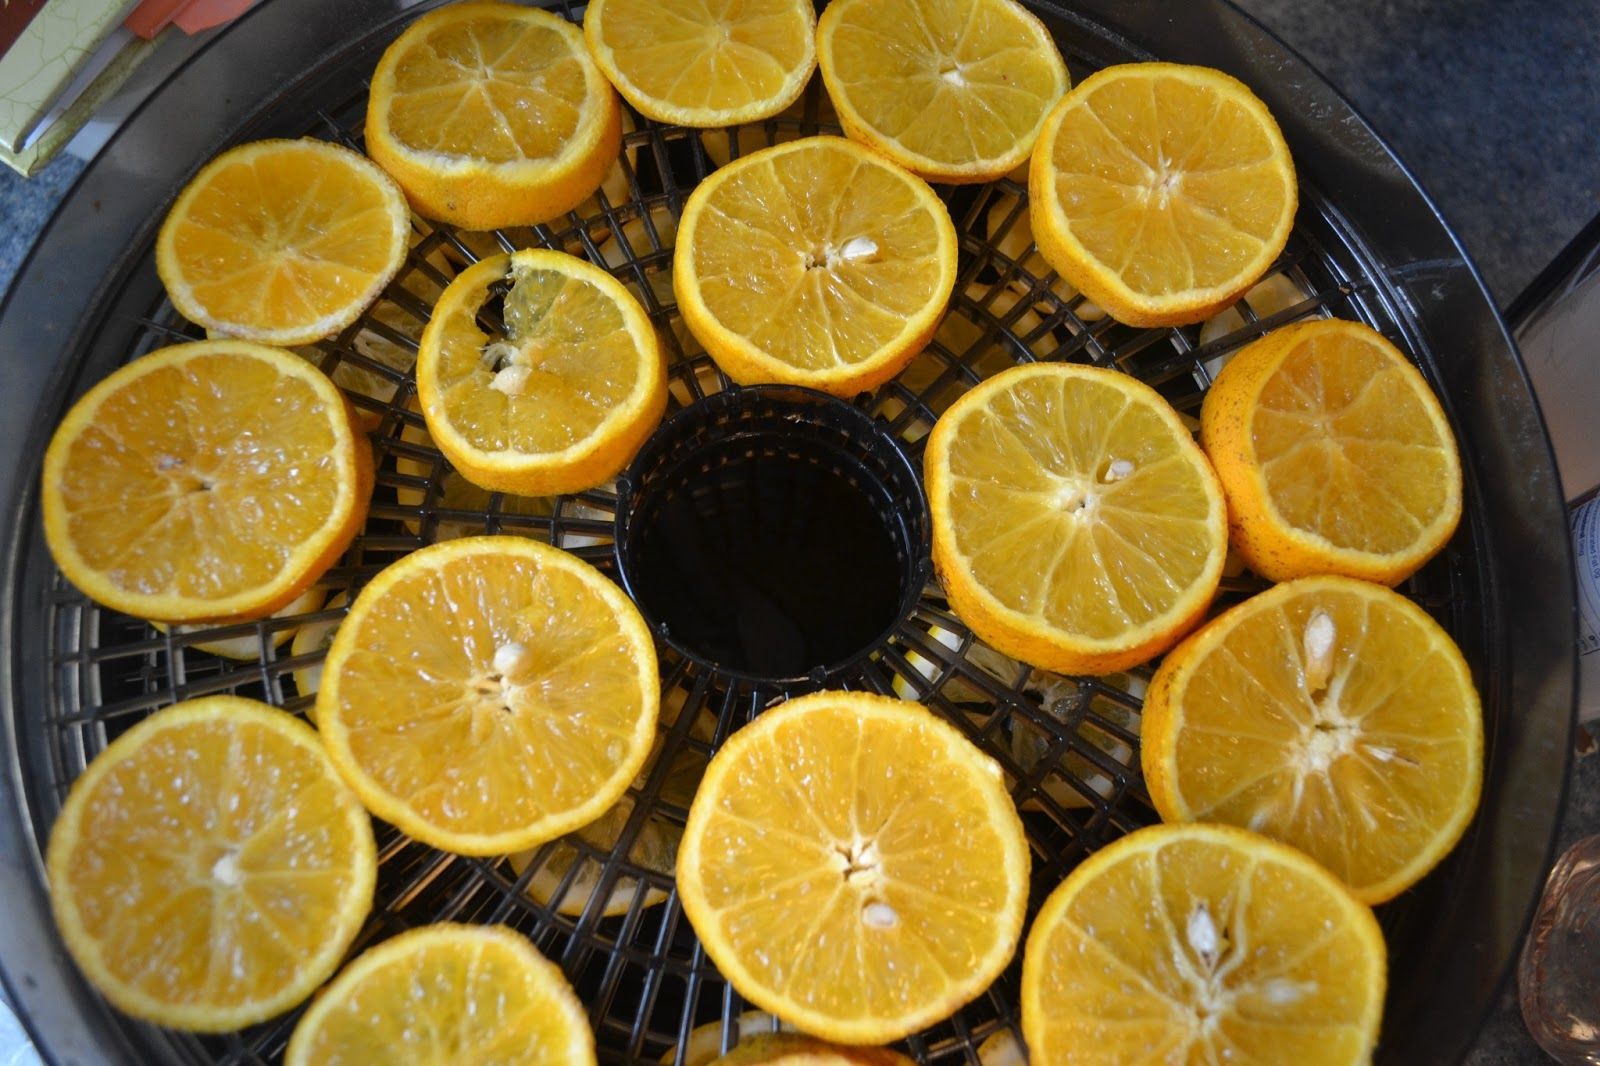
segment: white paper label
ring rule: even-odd
[[[1578,630],[1578,646],[1581,655],[1587,656],[1600,651],[1600,496],[1596,496],[1571,511],[1571,528],[1575,562],[1579,621]]]

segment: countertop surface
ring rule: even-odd
[[[1475,259],[1498,303],[1505,307],[1600,207],[1600,122],[1595,121],[1600,84],[1600,0],[1242,0],[1241,5],[1303,55],[1341,89],[1415,173]],[[0,293],[4,293],[61,197],[83,169],[82,161],[63,155],[26,182],[0,166]],[[1472,1066],[1548,1062],[1522,1024],[1510,984],[1466,1061]],[[1565,807],[1560,847],[1600,831],[1600,756],[1576,760]]]

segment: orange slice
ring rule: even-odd
[[[618,474],[662,417],[667,395],[664,362],[654,330],[639,303],[610,274],[569,254],[539,249],[483,259],[459,275],[444,292],[423,335],[417,362],[418,392],[430,437],[462,475],[481,488],[534,497],[592,489]],[[482,325],[492,289],[505,285],[500,326],[492,337]]]
[[[218,335],[287,346],[304,344],[340,332],[376,299],[402,265],[410,240],[410,216],[400,190],[386,174],[366,158],[344,147],[311,139],[258,141],[231,149],[210,162],[184,188],[160,229],[156,247],[157,270],[174,306],[186,318]]]
[[[1267,271],[1287,243],[1297,204],[1296,178],[1288,149],[1272,116],[1246,86],[1218,70],[1165,63],[1142,63],[1108,67],[1086,79],[1060,100],[1046,121],[1030,163],[1030,220],[1041,254],[1063,277],[1117,320],[1134,326],[1169,326],[1202,321],[1236,301]]]
[[[332,760],[371,811],[424,843],[460,854],[497,855],[537,845],[593,821],[618,800],[649,754],[655,734],[660,690],[653,641],[632,602],[598,570],[560,550],[519,536],[468,537],[419,549],[383,570],[360,593],[332,639],[317,693],[317,721]]]
[[[774,116],[799,97],[815,65],[815,15],[810,0],[746,0],[737,4],[709,5],[698,0],[590,0],[583,17],[584,35],[593,59],[624,98],[645,116],[664,123],[695,127],[723,127]]]
[[[114,740],[75,782],[51,833],[46,859],[52,905],[63,940],[84,974],[119,1010],[169,1027],[209,1032],[235,1030],[281,1013],[307,997],[336,969],[370,909],[375,881],[375,845],[369,818],[336,774],[313,730],[279,709],[221,694],[188,701],[153,714]]]
[[[1251,569],[1275,582],[1318,573],[1339,573],[1393,586],[1411,575],[1445,546],[1458,525],[1462,508],[1462,469],[1454,438],[1442,408],[1419,371],[1387,339],[1361,323],[1330,319],[1284,326],[1242,349],[1219,374],[1201,408],[1201,440],[1227,492],[1234,545]]]
[[[1068,88],[1070,76],[1049,32],[1042,23],[1016,0],[966,0],[960,4],[929,0],[833,0],[818,24],[818,57],[823,78],[846,133],[930,182],[975,183],[996,180],[1027,161],[1050,109]]]
[[[1226,515],[1222,492],[1208,463],[1175,412],[1152,388],[1122,373],[1068,364],[1034,364],[1005,371],[967,392],[940,418],[929,438],[924,464],[931,511],[934,562],[953,609],[984,641],[1006,655],[1054,672],[1100,674],[1124,670],[1166,650],[1203,617],[1218,586],[1226,553]]]
[[[1142,761],[1152,800],[1165,819],[1215,821],[1249,827],[1301,849],[1344,880],[1358,898],[1373,904],[1389,899],[1419,880],[1451,850],[1476,810],[1482,777],[1483,747],[1481,707],[1468,667],[1451,638],[1421,609],[1387,588],[1346,578],[1327,576],[1301,579],[1276,586],[1225,613],[1174,649],[1155,674],[1144,707]]]
[[[673,286],[688,328],[729,376],[741,384],[775,382],[807,386],[847,398],[878,386],[899,372],[932,338],[955,282],[956,236],[946,208],[926,183],[866,149],[837,137],[811,137],[757,151],[715,171],[697,186],[685,204],[674,255]]]
[[[621,145],[621,111],[614,92],[588,55],[579,29],[550,12],[506,3],[458,3],[420,17],[384,53],[372,77],[365,128],[365,149],[398,183],[419,214],[471,230],[537,224],[572,210],[594,193],[617,156]]]
[[[822,692],[779,704],[733,735],[713,758],[692,804],[678,855],[677,879],[684,910],[713,962],[747,1000],[814,1035],[848,1045],[890,1042],[946,1017],[989,985],[1012,957],[1021,929],[1027,894],[1029,858],[1021,824],[998,766],[949,725],[919,705],[862,693]]]
[[[1173,1063],[1293,1063],[1299,1066],[1354,1066],[1368,1062],[1377,1037],[1386,984],[1384,940],[1373,914],[1326,871],[1297,851],[1250,832],[1225,826],[1187,825],[1141,829],[1103,848],[1081,864],[1047,899],[1030,931],[1022,971],[1022,1025],[1033,1062],[1054,1064]]]
[[[374,478],[372,448],[354,430],[346,401],[326,375],[291,353],[242,341],[203,341],[159,349],[117,370],[74,404],[58,427],[45,457],[41,490],[45,532],[52,555],[68,580],[96,601],[139,618],[169,622],[235,620],[268,616],[296,599],[337,560],[364,523]]]
[[[329,985],[296,1026],[285,1055],[286,1066],[334,1066],[338,1064],[416,1063],[537,1064],[541,1066],[594,1066],[594,1042],[583,1007],[559,968],[541,955],[524,936],[506,927],[440,923],[403,933],[362,954]]]

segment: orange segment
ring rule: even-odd
[[[1152,800],[1165,819],[1214,821],[1249,827],[1301,849],[1345,881],[1357,897],[1372,904],[1389,899],[1420,879],[1448,853],[1469,823],[1478,802],[1483,762],[1481,708],[1467,665],[1449,636],[1413,603],[1380,586],[1328,575],[1278,585],[1227,612],[1176,648],[1155,673],[1144,708],[1142,762]]]
[[[506,927],[440,923],[403,933],[362,954],[331,983],[297,1024],[285,1055],[286,1066],[365,1066],[389,1063],[539,1064],[543,1066],[594,1066],[594,1041],[582,1006],[559,968],[542,956],[524,936]]]
[[[1455,531],[1462,509],[1462,471],[1452,432],[1443,411],[1420,372],[1380,334],[1363,324],[1330,319],[1282,327],[1241,350],[1218,376],[1201,409],[1201,439],[1228,494],[1235,543],[1248,566],[1274,581],[1320,573],[1340,573],[1393,586],[1411,575],[1440,550]]]
[[[353,322],[393,278],[404,259],[410,236],[410,217],[397,185],[368,159],[338,145],[307,139],[261,141],[230,149],[204,167],[184,189],[163,224],[157,240],[157,269],[177,311],[218,336],[229,336],[286,346],[304,344],[336,333]]]
[[[461,854],[500,854],[537,845],[591,822],[617,801],[650,752],[658,711],[659,689],[653,643],[638,612],[617,587],[591,566],[555,548],[524,537],[469,537],[420,549],[385,569],[357,596],[326,657],[317,697],[317,720],[332,759],[371,811],[422,841]]]
[[[581,491],[601,485],[621,471],[659,421],[666,405],[665,366],[655,333],[639,302],[608,273],[569,254],[539,249],[483,259],[456,277],[440,299],[422,339],[417,362],[418,393],[431,438],[462,475],[480,487],[531,497]],[[482,326],[491,289],[505,286],[500,327],[492,337]]]
[[[1004,371],[964,394],[940,419],[930,436],[924,460],[933,526],[933,558],[953,609],[983,640],[1008,656],[1060,673],[1112,673],[1144,661],[1171,646],[1203,616],[1218,585],[1226,552],[1225,507],[1215,476],[1178,416],[1154,390],[1122,373],[1066,364],[1037,364]]]
[[[789,701],[768,711],[728,740],[711,762],[694,800],[678,855],[678,886],[685,912],[717,967],[749,1001],[817,1036],[848,1044],[886,1043],[944,1018],[986,988],[1010,959],[1020,933],[1027,893],[1028,853],[1022,827],[997,766],[953,728],[917,704],[857,693],[825,692]]]
[[[587,53],[579,29],[550,12],[503,3],[461,3],[423,15],[385,51],[372,77],[365,130],[366,150],[397,181],[418,213],[470,230],[532,224],[549,220],[579,205],[597,189],[620,149],[621,113],[615,94]]]
[[[926,183],[860,146],[837,137],[812,137],[755,152],[717,170],[697,186],[685,205],[674,255],[673,284],[688,327],[727,374],[741,384],[775,382],[808,386],[847,398],[881,384],[902,369],[932,337],[953,288],[956,266],[956,236],[946,208]]]
[[[819,65],[846,133],[929,181],[971,183],[995,180],[1027,161],[1049,110],[1069,87],[1068,72],[1046,27],[1015,0],[966,0],[960,4],[932,0],[834,0],[824,12],[818,26]]]
[[[375,877],[375,847],[369,818],[335,772],[312,729],[281,711],[237,696],[211,696],[179,704],[146,718],[109,745],[77,780],[52,830],[46,856],[52,904],[64,940],[82,971],[121,1011],[171,1027],[217,1033],[237,1029],[285,1011],[309,995],[337,966],[370,909]]]
[[[295,599],[341,555],[364,522],[374,477],[371,448],[355,434],[344,397],[322,372],[288,352],[240,341],[205,341],[162,348],[115,371],[74,405],[57,429],[45,458],[41,489],[47,543],[64,575],[95,601],[137,617],[171,622],[266,617]]]
[[[1031,220],[1041,254],[1070,283],[1120,321],[1137,326],[1169,326],[1201,321],[1237,300],[1270,266],[1286,244],[1297,205],[1296,179],[1286,145],[1270,113],[1245,85],[1217,70],[1164,63],[1141,63],[1103,68],[1064,96],[1046,121],[1030,165]]]
[[[756,121],[776,114],[798,99],[815,65],[815,15],[810,0],[751,0],[707,2],[700,0],[591,0],[584,13],[584,35],[592,56],[618,91],[645,116],[664,123],[709,128]]]
[[[1328,873],[1298,852],[1252,833],[1220,825],[1153,826],[1117,840],[1083,862],[1046,900],[1029,934],[1022,975],[1022,1025],[1033,1061],[1067,1066],[1143,1062],[1208,1063],[1243,1062],[1346,1066],[1368,1062],[1377,1036],[1386,982],[1384,941],[1373,914]]]

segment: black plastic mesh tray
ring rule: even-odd
[[[902,454],[914,479],[922,443],[938,415],[971,384],[1014,364],[1046,357],[1114,367],[1152,384],[1185,416],[1194,416],[1221,357],[1284,322],[1328,314],[1367,322],[1416,358],[1437,385],[1440,378],[1412,307],[1302,161],[1302,210],[1285,254],[1272,270],[1300,294],[1273,314],[1244,300],[1227,328],[1131,329],[1098,314],[1049,273],[1026,234],[1025,182],[940,189],[960,233],[960,268],[947,318],[929,347],[900,377],[860,400],[843,420],[901,445],[895,456],[876,451],[877,479],[900,489],[885,507],[901,526],[902,616],[863,653],[778,683],[715,666],[669,641],[662,644],[663,705],[673,708],[654,772],[629,794],[631,806],[611,823],[615,844],[575,834],[520,860],[453,857],[379,826],[380,869],[374,913],[355,950],[403,929],[438,920],[506,923],[524,932],[567,973],[590,1010],[602,1062],[653,1061],[685,1043],[692,1028],[721,1020],[724,1046],[737,1039],[732,1023],[746,1008],[702,953],[656,852],[687,814],[668,780],[673,767],[705,760],[726,736],[775,699],[822,683],[917,698],[953,722],[1006,768],[1034,851],[1031,911],[1088,851],[1155,818],[1138,774],[1139,706],[1149,667],[1103,679],[1063,678],[1022,667],[975,642],[930,578],[921,491],[893,466]],[[688,191],[721,161],[794,136],[832,131],[815,78],[797,114],[733,130],[685,131],[634,117],[616,180],[580,210],[541,227],[473,235],[419,223],[407,265],[363,319],[310,353],[374,420],[379,470],[370,520],[349,552],[319,584],[330,604],[304,616],[170,634],[91,604],[53,571],[30,513],[20,527],[12,587],[42,590],[14,675],[20,805],[31,812],[31,861],[70,783],[104,744],[151,711],[179,699],[230,691],[301,712],[311,703],[296,674],[316,665],[322,652],[279,639],[286,630],[338,620],[346,594],[403,554],[435,540],[472,533],[523,533],[572,551],[616,576],[612,539],[619,505],[615,487],[536,502],[464,490],[425,434],[409,365],[432,298],[456,272],[482,256],[534,245],[566,250],[607,268],[639,297],[663,339],[670,363],[670,417],[621,486],[631,509],[695,426],[672,413],[731,387],[681,323],[669,284],[674,229]],[[1486,500],[1470,447],[1466,519],[1450,547],[1403,589],[1453,633],[1482,679],[1504,652]],[[261,119],[227,139],[309,134],[359,147],[367,71],[404,22],[393,20],[284,92]],[[1392,954],[1392,1008],[1415,1010],[1440,907],[1464,864],[1492,863],[1494,844],[1475,832],[1434,878],[1381,911]],[[179,318],[154,284],[149,228],[99,305],[119,309],[94,328],[127,359],[200,333]],[[236,1034],[211,1038],[168,1032],[106,1012],[96,1021],[139,1061],[258,1063],[277,1061],[299,1012]],[[902,1046],[922,1063],[977,1062],[976,1047],[1001,1028],[1016,1029],[1020,956],[985,996]],[[1150,57],[1118,34],[1057,10],[1053,24],[1075,80],[1108,61]],[[1390,1014],[1384,1056],[1418,1045],[1409,1020]],[[199,644],[243,637],[245,662],[217,656]],[[1250,577],[1225,578],[1221,605],[1261,587]],[[1475,1010],[1483,1009],[1504,959],[1488,964]],[[1502,693],[1485,688],[1490,720],[1509,713]],[[45,434],[70,397],[57,395],[40,421]],[[813,443],[829,432],[824,421],[800,424]],[[14,636],[26,602],[12,599]],[[1452,409],[1460,390],[1441,389]]]

